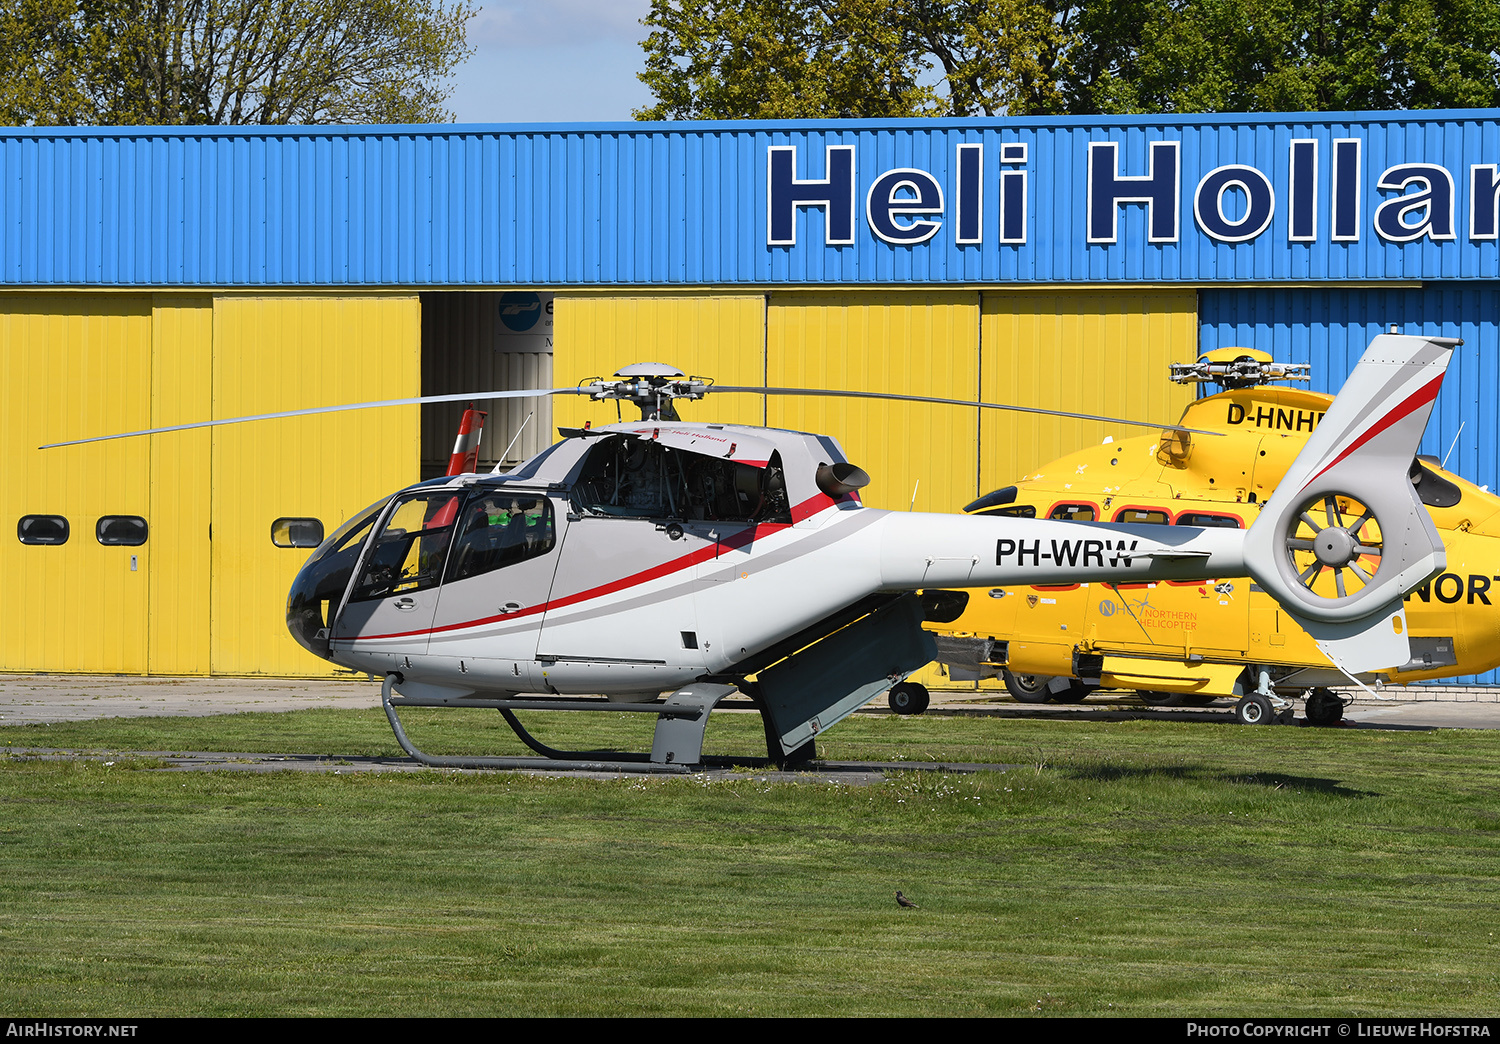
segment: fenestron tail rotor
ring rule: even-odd
[[[1244,553],[1250,574],[1314,640],[1334,664],[1350,675],[1404,664],[1410,655],[1402,595],[1446,567],[1446,552],[1430,513],[1418,498],[1409,476],[1412,458],[1416,454],[1454,348],[1461,340],[1407,335],[1377,335],[1244,537]]]
[[[1286,550],[1302,587],[1320,597],[1336,600],[1353,597],[1370,584],[1379,568],[1384,549],[1379,523],[1373,512],[1345,494],[1330,492],[1309,498],[1297,513],[1286,542]]]

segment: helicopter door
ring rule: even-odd
[[[408,654],[425,652],[436,609],[441,582],[462,494],[443,487],[410,494],[397,500],[366,548],[356,580],[333,627],[332,641],[358,641],[360,651]]]
[[[487,666],[517,678],[533,658],[559,555],[556,548],[561,544],[557,508],[543,493],[494,488],[477,491],[463,507],[433,625],[429,654],[464,660],[507,661]]]
[[[695,564],[707,546],[703,535],[678,521],[583,515],[569,523],[564,550],[555,579],[552,597],[554,606],[543,622],[537,659],[558,661],[549,677],[558,678],[573,663],[612,663],[641,665],[643,678],[649,667],[701,663],[694,596],[698,588]],[[650,613],[630,612],[648,604]]]

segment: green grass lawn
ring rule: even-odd
[[[168,773],[124,756],[104,763],[0,762],[0,1010],[12,1015],[329,1014],[629,1014],[1494,1015],[1499,992],[1500,732],[1322,730],[1147,722],[1111,723],[857,716],[822,737],[824,757],[999,762],[1023,766],[998,774],[904,773],[873,787],[645,777],[603,781],[480,774]],[[0,729],[0,745],[397,754],[379,710],[142,719]],[[435,752],[522,753],[493,712],[407,713],[414,741]],[[560,745],[649,745],[650,721],[532,717],[543,740]],[[748,715],[717,715],[709,731],[711,753],[759,753],[759,723]],[[897,887],[923,907],[898,909]]]

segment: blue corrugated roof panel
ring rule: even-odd
[[[485,127],[0,129],[0,282],[15,286],[321,286],[994,284],[1373,281],[1499,278],[1500,111],[1252,116],[708,123]],[[978,146],[977,194],[959,185],[959,145]],[[773,174],[772,153],[789,148],[790,163]],[[829,158],[848,149],[853,162],[829,170]],[[772,235],[774,221],[790,222],[788,236]]]

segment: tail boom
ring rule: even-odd
[[[881,581],[888,591],[928,587],[1038,585],[1102,582],[1132,583],[1246,575],[1242,531],[1154,525],[1133,525],[892,512],[881,520]]]

